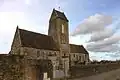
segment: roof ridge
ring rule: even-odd
[[[24,29],[19,28],[19,30],[21,30],[29,32],[36,34],[42,35],[45,36],[50,36],[48,35],[37,32]]]

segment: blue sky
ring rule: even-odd
[[[15,31],[17,25],[21,28],[41,33],[47,34],[48,26],[48,22],[53,8],[55,8],[58,10],[59,5],[60,7],[60,11],[63,11],[66,15],[69,20],[69,30],[71,35],[72,33],[72,36],[70,36],[70,43],[81,45],[81,44],[84,45],[89,52],[90,54],[90,58],[99,60],[104,59],[113,60],[120,59],[120,55],[119,50],[120,49],[119,45],[120,35],[119,31],[120,16],[119,12],[120,12],[119,8],[120,0],[50,0],[52,1],[44,0],[0,0],[0,53],[8,53],[10,50],[11,45],[12,41]]]

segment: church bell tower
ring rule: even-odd
[[[60,62],[59,63],[60,67],[62,67],[62,69],[64,72],[64,76],[68,76],[69,64],[69,55],[70,51],[69,46],[69,31],[68,22],[69,22],[64,13],[65,12],[56,11],[58,10],[53,9],[53,11],[51,17],[49,21],[49,26],[48,35],[53,37],[54,40],[59,47],[60,49],[60,53],[59,58]]]
[[[56,11],[58,10],[53,9],[53,11],[49,21],[49,26],[48,35],[52,36],[55,42],[59,45],[61,53],[61,56],[69,56],[69,31],[68,22],[69,22],[64,13],[65,12]]]

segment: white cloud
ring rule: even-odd
[[[105,28],[104,30],[100,31],[98,31],[96,32],[91,35],[91,39],[88,41],[91,42],[103,40],[106,38],[108,38],[112,36],[115,32],[110,28]]]
[[[90,43],[87,45],[87,49],[90,51],[97,52],[114,52],[112,53],[119,51],[119,47],[120,48],[117,44],[118,44],[120,40],[120,36],[118,35],[113,35],[113,36],[104,40],[92,43]]]
[[[115,53],[113,52],[119,51],[119,49],[120,47],[116,45],[108,45],[104,46],[96,46],[98,47],[91,46],[87,47],[88,50],[94,52],[110,52]]]
[[[99,31],[92,33],[91,38],[89,41],[89,42],[93,42],[103,40],[112,36],[120,29],[120,19],[118,18],[117,20],[113,22],[110,26],[104,28],[104,30],[100,31]],[[99,36],[98,37],[98,35],[99,35]]]
[[[85,18],[77,28],[76,26],[76,28],[71,35],[73,36],[81,34],[87,34],[99,31],[104,30],[105,26],[107,26],[111,24],[112,22],[112,17],[110,16],[100,14],[96,14],[93,16],[91,16],[86,19]]]

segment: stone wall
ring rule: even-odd
[[[21,54],[20,52],[21,56],[23,54],[27,56],[28,58],[33,59],[48,59],[49,56],[54,56],[59,57],[59,51],[46,50],[42,49],[31,48],[25,47],[21,47],[21,52],[20,50]]]
[[[40,60],[32,59],[28,59],[24,56],[13,55],[5,54],[0,54],[0,80],[40,80],[38,79],[43,78],[43,73],[46,72],[48,73],[48,77],[52,78],[53,74],[52,76],[53,71],[52,73],[53,70],[52,69],[52,64],[50,60],[42,60],[38,59]]]
[[[70,56],[71,66],[73,66],[79,63],[83,63],[85,61],[87,63],[89,63],[89,55],[88,54],[80,53],[70,53]]]
[[[78,60],[82,62],[85,61],[85,54],[83,53],[70,53],[71,59],[71,61],[78,61]],[[81,57],[81,58],[80,59],[80,57]]]
[[[120,68],[120,64],[118,63],[115,63],[111,64],[102,64],[94,65],[96,64],[90,65],[78,66],[74,66],[70,68],[70,72],[71,78],[77,78],[86,77],[98,74],[105,72],[106,72]]]
[[[0,54],[0,80],[23,80],[23,67],[24,69],[23,61],[24,63],[23,58],[22,56],[13,56],[5,54]]]
[[[53,78],[53,73],[52,75],[53,71],[52,65],[51,61],[47,60],[42,60],[30,59],[26,59],[28,60],[24,63],[26,63],[25,66],[25,80],[42,80],[43,78],[43,76],[44,72],[48,73],[48,77]]]

